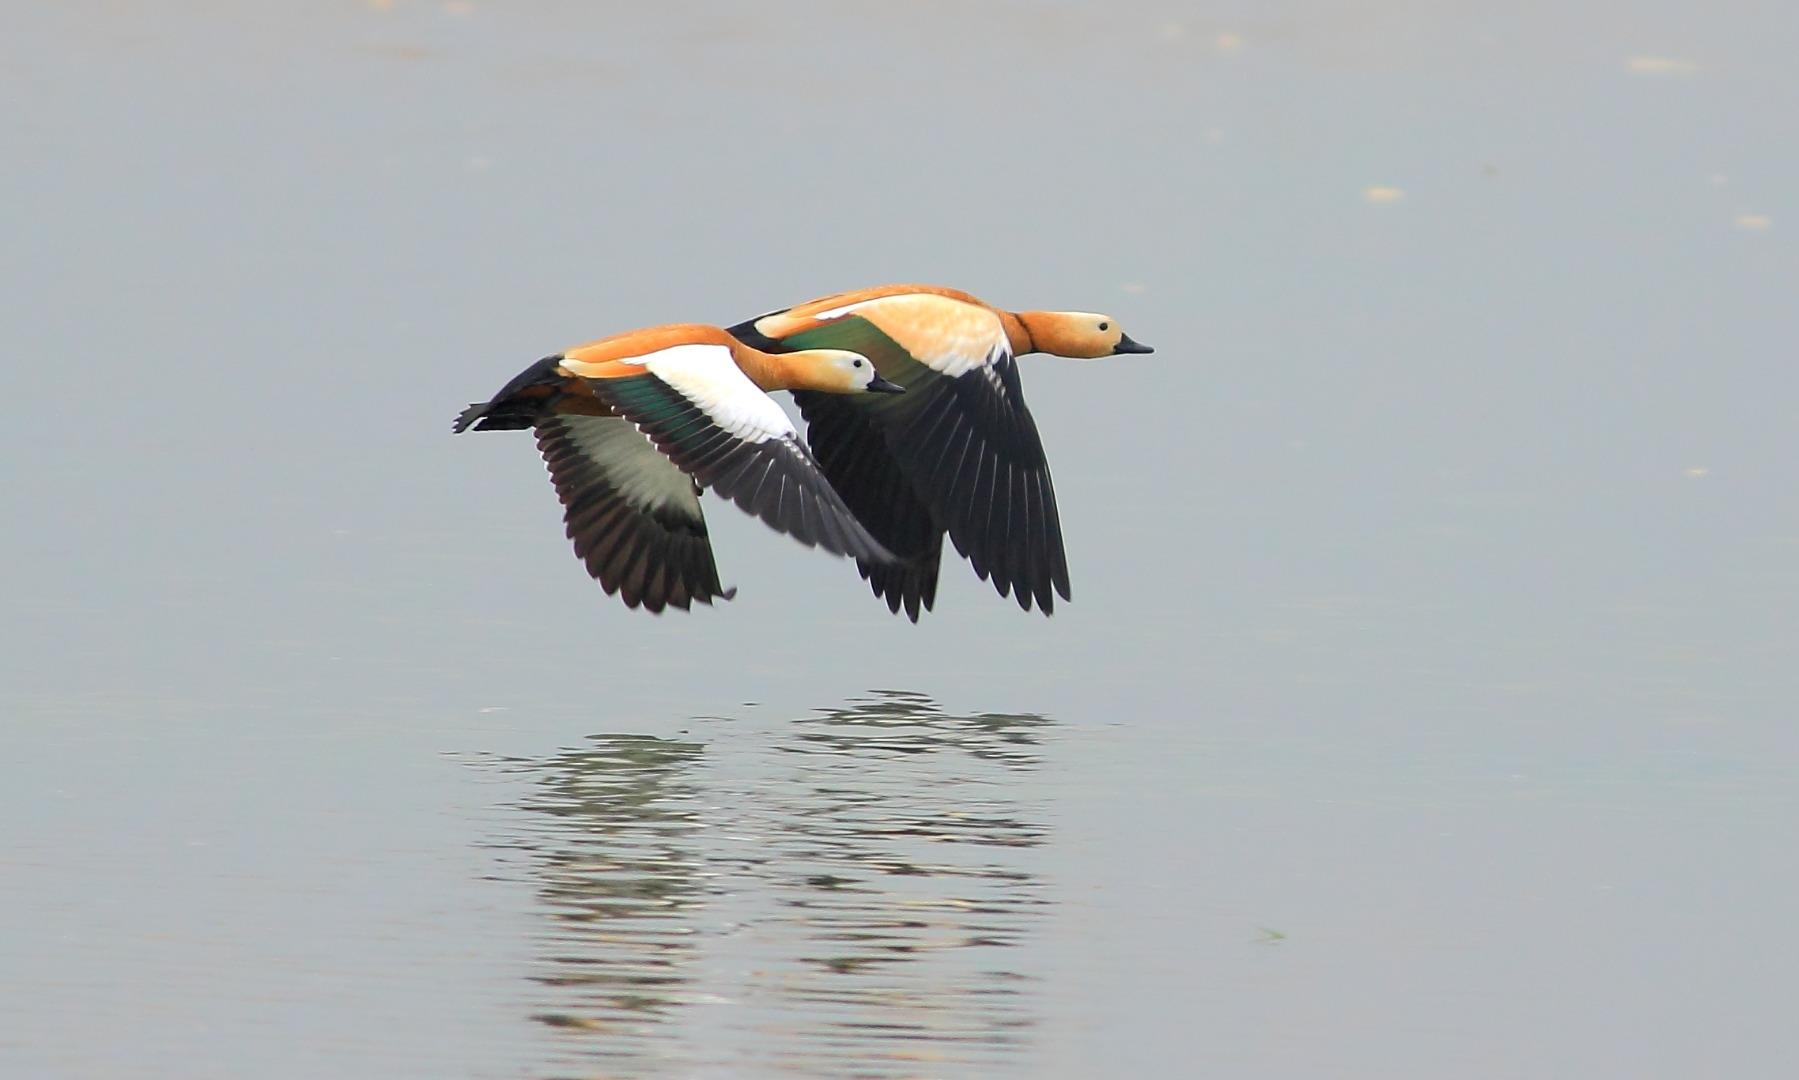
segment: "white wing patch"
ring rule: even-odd
[[[693,481],[656,448],[650,440],[630,422],[621,418],[565,415],[560,418],[569,439],[582,456],[599,468],[626,502],[639,508],[677,506],[696,519],[701,513]]]
[[[909,324],[921,328],[917,335],[901,333],[895,339],[913,358],[948,377],[958,377],[976,368],[989,367],[1001,357],[1010,354],[1010,344],[999,317],[988,309],[936,294],[910,293],[872,298],[813,313],[809,318],[821,322],[843,317],[863,309],[878,308],[892,311],[891,326],[896,330]]]
[[[754,443],[795,435],[797,431],[782,409],[738,368],[728,347],[721,345],[684,344],[649,353],[629,361],[643,366],[705,412],[723,429],[738,439]]]

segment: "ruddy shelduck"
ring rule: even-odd
[[[563,508],[567,534],[590,574],[629,606],[655,612],[736,595],[721,586],[699,499],[704,488],[731,500],[772,527],[804,543],[875,565],[893,557],[863,527],[820,471],[786,414],[764,391],[797,390],[828,396],[901,391],[869,359],[852,351],[824,348],[770,354],[746,345],[715,326],[684,324],[647,328],[602,339],[544,358],[518,375],[488,402],[472,405],[455,420],[454,431],[533,428]]]
[[[896,558],[892,561],[857,559],[860,573],[896,614],[903,608],[912,621],[934,605],[944,533],[1003,597],[1014,591],[1020,607],[1053,613],[1053,593],[1071,598],[1061,527],[1043,444],[1023,397],[1015,357],[1034,352],[1085,359],[1154,351],[1130,338],[1111,315],[1068,311],[1006,311],[956,289],[902,283],[841,293],[764,315],[729,328],[736,339],[763,351],[846,348],[871,358],[883,376],[908,390],[904,397],[875,401],[796,391],[811,446],[824,473],[865,526]]]

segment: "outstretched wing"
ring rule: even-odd
[[[913,622],[934,604],[944,531],[888,449],[881,428],[872,413],[858,408],[843,396],[809,391],[793,393],[807,424],[807,439],[822,471],[857,518],[895,558],[890,564],[858,560],[858,571],[895,614],[903,610]]]
[[[576,554],[608,594],[617,593],[627,605],[659,613],[667,606],[688,609],[693,601],[710,604],[715,598],[731,599],[736,590],[721,587],[695,483],[663,455],[630,421],[616,416],[566,412],[541,415],[535,422],[536,439],[565,512],[565,523]]]
[[[678,345],[631,360],[638,373],[617,375],[618,367],[608,367],[607,376],[587,379],[594,396],[634,423],[679,470],[772,526],[807,545],[880,563],[892,557],[862,526],[822,474],[785,413],[738,369],[725,345]],[[565,359],[564,366],[582,375],[580,367]]]
[[[927,507],[932,523],[946,531],[980,576],[1028,610],[1034,602],[1049,614],[1056,594],[1070,598],[1066,559],[1051,479],[1041,440],[1023,396],[1014,359],[998,317],[984,307],[933,294],[900,294],[812,310],[803,316],[783,311],[731,329],[750,344],[777,343],[781,349],[842,348],[868,355],[884,377],[906,386],[906,394],[822,402],[819,395],[798,395],[809,424],[822,420],[835,438],[814,437],[814,446],[833,482],[891,485],[876,465],[865,464],[872,439],[838,414],[851,409],[879,433],[889,459],[909,483],[915,503],[899,502],[864,519],[876,536],[893,547],[911,577],[863,573],[890,600],[934,593],[934,577],[926,574],[928,547],[916,507]]]

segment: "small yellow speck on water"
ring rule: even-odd
[[[1628,58],[1627,69],[1634,74],[1651,75],[1687,75],[1695,73],[1699,70],[1698,64],[1688,59],[1644,55]]]
[[[1137,282],[1127,282],[1120,285],[1121,291],[1130,294],[1136,295],[1145,293],[1147,290],[1147,285]]]
[[[1239,51],[1244,47],[1245,41],[1240,35],[1230,32],[1225,32],[1217,35],[1214,41],[1215,47],[1219,52],[1228,53]]]
[[[1403,189],[1392,186],[1375,185],[1365,188],[1362,193],[1365,201],[1372,204],[1391,204],[1399,202],[1405,198],[1406,194]]]
[[[1696,479],[1706,477],[1710,472],[1709,468],[1700,466],[1696,466],[1683,469],[1683,475],[1688,478]]]
[[[1771,227],[1773,221],[1768,215],[1744,213],[1737,216],[1734,220],[1736,226],[1741,229],[1753,231],[1765,230]]]

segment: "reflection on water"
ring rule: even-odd
[[[568,1064],[643,1069],[754,1065],[803,1072],[895,1077],[950,1066],[988,1070],[1019,1058],[1033,1028],[1032,979],[1011,948],[1025,940],[1050,901],[1033,859],[1045,836],[1028,776],[1037,767],[1045,718],[1029,715],[946,716],[923,696],[888,691],[845,708],[777,724],[701,719],[678,739],[606,734],[542,762],[506,762],[534,778],[505,848],[525,853],[523,870],[538,890],[546,923],[536,958],[534,1016],[567,1035]]]
[[[694,792],[678,782],[682,768],[700,755],[699,744],[628,735],[599,737],[593,749],[560,755],[547,766],[540,788],[524,805],[547,816],[552,828],[568,837],[564,846],[534,845],[541,895],[556,926],[549,936],[551,970],[534,978],[561,991],[568,1009],[539,1015],[547,1023],[579,1026],[587,1015],[603,1012],[621,1021],[640,1016],[648,1022],[680,1003],[685,992],[684,960],[692,954],[691,931],[681,923],[681,913],[698,899],[700,878],[696,860],[683,843],[683,835],[697,826],[688,804]],[[562,951],[561,942],[605,941],[603,952]]]

